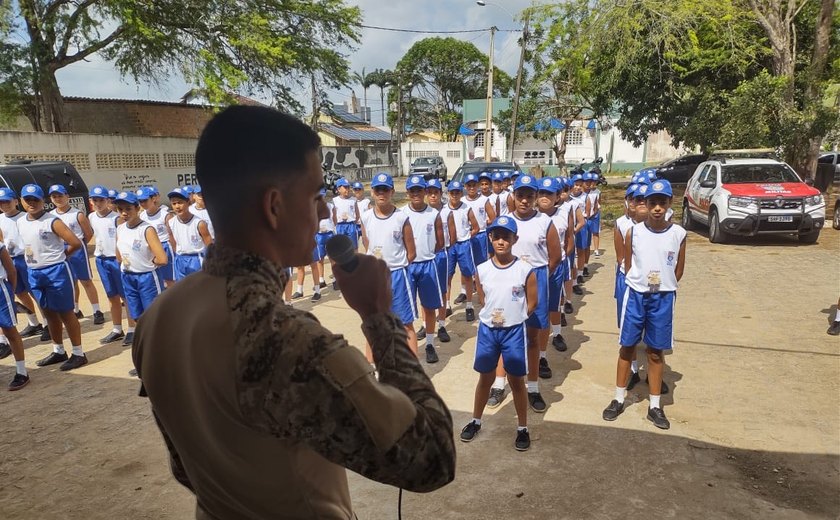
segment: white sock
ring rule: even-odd
[[[461,287],[460,292],[460,294],[465,295],[466,295],[466,291],[465,287]]]
[[[112,331],[116,333],[122,333],[123,331],[122,325],[120,324],[114,324],[113,327]]]
[[[835,317],[834,321],[836,322],[840,322],[840,307],[838,307],[838,309],[835,315]]]
[[[562,326],[559,324],[552,324],[551,327],[551,335],[553,336],[560,335],[562,330]]]
[[[135,331],[135,327],[130,327],[130,326],[126,328],[126,333],[133,333]]]
[[[53,352],[57,354],[66,354],[66,352],[63,346],[63,344],[53,344]]]
[[[85,354],[81,345],[75,346],[77,345],[73,345],[72,348],[72,354],[78,356],[82,356]]]
[[[504,377],[496,377],[492,386],[492,388],[497,389],[504,389],[505,387],[505,379],[507,379],[503,376]]]
[[[530,393],[537,393],[539,392],[539,388],[538,381],[528,381],[527,384],[527,392]]]
[[[297,292],[302,293],[303,293],[303,285],[297,285]]]
[[[445,326],[445,320],[439,319],[438,321],[437,319],[438,327],[440,328],[444,328]]]
[[[22,361],[15,361],[16,368],[16,372],[24,376],[27,376],[28,374],[27,370],[25,366],[25,361],[21,360]]]
[[[518,426],[517,428],[517,432],[526,431],[528,430],[527,426]]]
[[[319,283],[325,283],[325,279],[322,275],[322,277],[319,277]]]
[[[0,334],[0,343],[10,344],[6,336],[2,334]]]
[[[473,418],[472,421],[476,423],[476,424],[480,426],[481,424],[481,419],[479,418]]]
[[[636,360],[632,360],[631,363],[631,369],[634,374],[637,374],[638,372],[638,361]]]
[[[620,403],[623,403],[625,398],[625,387],[616,387],[615,391],[615,395],[614,399]]]
[[[96,312],[100,312],[100,306],[98,303],[94,303],[93,305],[92,303],[92,308],[94,313]]]
[[[40,325],[40,323],[36,315],[33,313],[34,314],[29,314],[28,313],[27,318],[29,325],[34,326],[32,327]]]
[[[473,302],[471,301],[467,301],[465,305],[466,305],[466,309],[473,309]]]
[[[579,285],[577,281],[577,277],[575,277],[572,284],[574,286],[572,287],[577,287]]]
[[[74,306],[74,312],[78,312],[80,311],[78,303],[75,303]]]
[[[320,294],[320,287],[317,285],[313,287],[313,290],[315,294]]]
[[[426,345],[433,345],[434,335],[427,332],[425,336],[426,338]]]
[[[650,402],[649,407],[651,409],[656,408],[660,408],[660,395],[650,395],[649,398]]]
[[[546,354],[548,354],[544,351],[541,351],[540,354],[540,359],[546,359]]]

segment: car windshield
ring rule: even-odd
[[[459,180],[468,174],[478,174],[486,171],[491,173],[500,172],[513,172],[517,169],[510,164],[500,163],[500,164],[491,166],[479,164],[463,164],[456,173],[455,180]]]
[[[415,166],[424,166],[433,165],[434,163],[433,159],[428,157],[426,157],[416,158],[412,165]]]
[[[794,171],[785,164],[731,164],[722,166],[722,183],[727,184],[756,183],[797,183],[801,181]]]

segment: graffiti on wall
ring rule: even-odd
[[[340,147],[321,147],[321,159],[324,169],[329,170],[337,170],[351,168],[362,168],[368,166],[391,165],[391,156],[389,146],[361,147]]]
[[[124,173],[122,181],[120,183],[120,190],[124,191],[133,190],[145,186],[153,185],[157,184],[157,180],[155,176],[148,174],[136,173],[138,174],[130,174]]]

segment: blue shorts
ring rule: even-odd
[[[141,273],[122,272],[121,276],[123,288],[125,293],[125,300],[129,315],[132,319],[137,320],[145,310],[149,308],[154,300],[164,289],[164,284],[159,272],[156,270],[151,272]]]
[[[71,255],[67,255],[67,261],[70,266],[72,276],[74,281],[78,280],[85,281],[90,281],[92,278],[92,274],[86,247],[83,242],[82,247],[77,251]]]
[[[15,309],[14,294],[11,284],[6,280],[1,280],[0,285],[0,328],[14,328],[17,324]]]
[[[440,282],[440,291],[443,296],[448,293],[449,260],[449,254],[447,249],[443,249],[436,254],[435,263],[437,269],[439,282]]]
[[[617,309],[617,327],[621,327],[623,297],[626,289],[625,274],[616,265],[616,274],[614,294],[614,298],[616,299]]]
[[[575,234],[575,241],[576,245],[575,247],[579,250],[585,250],[589,249],[591,242],[591,234],[589,228],[588,219],[584,226],[580,231]]]
[[[342,222],[336,224],[336,234],[340,234],[348,236],[352,240],[354,245],[354,249],[358,249],[358,225],[354,222]]]
[[[99,256],[95,258],[96,267],[102,284],[108,298],[112,298],[118,295],[124,296],[122,285],[120,265],[115,257],[107,257]]]
[[[461,274],[468,277],[472,277],[475,273],[475,264],[473,256],[473,251],[470,240],[466,240],[453,244],[448,250],[449,255],[448,266],[448,278],[454,276],[456,264],[460,270]]]
[[[24,255],[19,255],[12,258],[17,274],[17,280],[15,290],[15,294],[21,294],[26,292],[30,292],[29,278],[28,273],[28,267],[26,263]],[[34,309],[32,309],[33,313]]]
[[[562,260],[549,279],[549,297],[548,304],[549,312],[561,312],[562,308],[562,304],[561,304],[564,292],[564,283],[568,278],[568,264],[566,260]]]
[[[168,260],[167,265],[159,267],[156,270],[162,280],[167,281],[174,281],[174,255],[168,241],[161,243],[165,252]]]
[[[572,277],[572,271],[577,268],[576,267],[576,249],[573,249],[572,253],[568,255],[567,254],[567,258],[569,263],[569,278],[571,281]],[[577,246],[574,247],[577,248]]]
[[[320,233],[316,233],[315,238],[316,246],[313,252],[313,262],[319,262],[324,259],[327,255],[326,250],[326,242],[336,234],[330,231],[331,232]]]
[[[676,292],[640,293],[627,286],[624,293],[621,311],[622,317],[619,335],[619,344],[623,347],[635,347],[642,339],[648,347],[657,350],[667,350],[673,348],[673,318]]]
[[[549,329],[549,297],[548,266],[534,267],[533,272],[536,277],[537,284],[538,302],[535,310],[528,318],[525,323],[528,328],[539,329]]]
[[[443,305],[443,299],[440,287],[440,281],[437,266],[435,260],[427,260],[429,261],[415,262],[411,263],[407,268],[413,290],[412,295],[412,301],[419,295],[421,306],[425,309],[440,309]]]
[[[407,268],[400,268],[391,271],[392,307],[392,311],[401,321],[406,326],[411,325],[417,317],[416,305],[413,296],[413,289]]]
[[[601,225],[601,214],[600,212],[595,215],[591,216],[587,221],[586,225],[588,229],[590,234],[599,234]]]
[[[357,240],[362,238],[362,227],[361,223],[357,223],[356,225],[357,229]]]
[[[63,262],[39,269],[30,268],[28,272],[29,284],[33,295],[42,309],[62,313],[74,310],[74,291],[72,274],[68,262]]]
[[[480,373],[486,373],[495,372],[500,355],[505,370],[510,376],[521,377],[527,375],[527,346],[525,328],[524,324],[516,325],[509,327],[490,327],[480,321],[477,334],[474,366],[474,370]]]
[[[203,263],[203,255],[197,253],[195,254],[176,254],[173,269],[174,267],[174,276],[176,281],[181,280],[187,276],[195,272],[201,271]]]
[[[475,265],[479,265],[488,260],[489,256],[488,247],[488,239],[486,231],[481,231],[470,239],[471,249],[472,247],[473,258]]]

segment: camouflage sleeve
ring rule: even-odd
[[[372,347],[381,380],[376,380],[371,366],[357,349],[350,346],[342,336],[330,334],[312,315],[301,313],[291,319],[287,315],[282,323],[283,337],[294,343],[295,359],[276,365],[264,396],[262,411],[271,431],[276,435],[302,442],[327,459],[374,480],[416,492],[433,491],[453,480],[455,467],[455,447],[450,413],[416,358],[408,348],[406,335],[401,323],[391,314],[376,315],[365,321],[362,328]]]

